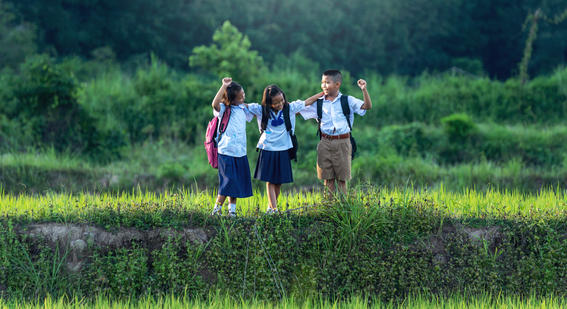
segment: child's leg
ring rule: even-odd
[[[278,199],[280,194],[281,188],[282,185],[280,184],[274,184],[275,188],[276,202],[277,200]]]
[[[324,182],[324,184],[326,188],[328,193],[332,195],[335,191],[335,179],[325,179]]]
[[[277,198],[276,189],[275,185],[269,182],[266,182],[266,191],[268,198],[268,205],[270,209],[276,209],[277,207]]]
[[[346,195],[347,194],[346,187],[346,181],[337,180],[339,190],[340,190],[343,195]]]
[[[227,196],[222,195],[218,195],[216,200],[216,204],[222,206],[224,204],[226,197]]]
[[[226,196],[222,195],[218,195],[216,201],[215,205],[212,212],[212,215],[220,215],[222,212],[222,207],[226,198]]]
[[[236,216],[236,206],[237,198],[235,197],[229,197],[229,216]]]

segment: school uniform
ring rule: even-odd
[[[254,178],[259,180],[277,184],[289,183],[293,182],[292,168],[288,150],[293,147],[290,135],[286,128],[282,108],[279,112],[271,111],[268,120],[266,130],[262,133],[258,142],[257,147],[260,151],[254,174]],[[296,120],[296,114],[305,108],[305,102],[300,100],[289,103],[289,107],[291,127],[292,132],[294,132]],[[249,104],[248,106],[250,113],[256,116],[258,121],[258,125],[261,131],[262,106],[258,104]]]
[[[231,106],[231,115],[225,132],[217,136],[218,152],[219,195],[239,198],[243,198],[252,196],[252,189],[249,165],[246,153],[246,121],[250,122],[253,116],[243,104],[236,106]],[[220,111],[214,111],[215,116],[221,119],[227,107],[222,102],[220,105]]]
[[[321,99],[323,99],[321,124],[321,140],[318,144],[317,149],[317,168],[318,178],[324,180],[337,179],[341,181],[347,181],[351,179],[351,157],[350,128],[347,122],[347,119],[343,113],[340,99],[343,93],[339,93],[333,101],[326,100],[324,95]],[[354,113],[362,116],[367,112],[360,107],[365,103],[361,100],[348,95],[348,101],[351,112],[349,118],[351,125],[354,126]],[[304,119],[317,119],[317,104],[315,103],[307,107],[300,112]]]

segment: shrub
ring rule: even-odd
[[[463,143],[467,141],[476,131],[476,126],[472,119],[466,114],[455,114],[442,118],[441,121],[446,134],[447,134],[450,142],[459,143]]]
[[[77,102],[77,83],[73,76],[63,71],[60,66],[47,56],[37,56],[29,58],[22,66],[20,74],[14,77],[11,85],[15,102],[7,112],[7,115],[32,128],[38,146],[50,145],[59,151],[68,150],[84,154],[100,159],[111,158],[116,155],[118,147],[122,145],[119,138],[110,132],[105,132],[98,129],[96,125],[96,120]]]

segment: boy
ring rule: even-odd
[[[370,97],[366,87],[367,84],[365,80],[360,79],[357,83],[363,93],[364,101],[363,101],[348,95],[348,104],[350,108],[350,119],[348,119],[343,112],[341,105],[341,96],[340,87],[342,83],[342,76],[339,70],[327,70],[322,74],[321,88],[324,94],[320,99],[322,102],[322,116],[320,120],[320,129],[321,139],[317,147],[317,170],[318,178],[324,180],[325,186],[331,194],[335,192],[335,181],[341,192],[346,195],[346,182],[351,179],[351,154],[350,129],[353,124],[354,118],[354,113],[364,116],[366,111],[371,109],[372,105]],[[313,104],[300,112],[304,119],[318,118],[317,111],[317,104]]]

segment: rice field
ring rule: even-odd
[[[194,300],[172,295],[168,297],[157,298],[147,297],[136,300],[131,299],[123,300],[113,300],[102,296],[92,301],[86,301],[82,299],[64,297],[56,299],[48,297],[39,301],[34,302],[14,300],[4,300],[0,298],[0,308],[43,308],[48,309],[71,308],[99,308],[103,309],[122,308],[220,308],[260,308],[264,309],[273,308],[301,309],[330,308],[351,308],[355,309],[376,308],[502,308],[538,308],[542,309],[553,308],[564,308],[567,304],[567,300],[563,298],[547,297],[535,297],[523,298],[511,296],[501,296],[483,295],[474,297],[454,296],[443,298],[421,295],[409,297],[401,301],[382,302],[379,300],[356,297],[346,300],[331,301],[320,298],[303,300],[297,299],[292,296],[277,302],[269,302],[252,299],[236,299],[216,294],[202,300]]]
[[[443,186],[433,190],[408,188],[394,189],[361,186],[350,190],[349,199],[362,203],[367,207],[379,207],[386,204],[407,207],[426,207],[449,216],[463,217],[476,217],[505,218],[511,216],[535,216],[556,217],[565,215],[567,208],[567,191],[548,189],[533,193],[528,193],[517,191],[508,191],[488,190],[480,192],[473,189],[466,189],[459,192],[444,190]],[[127,213],[129,211],[143,212],[148,211],[173,211],[209,213],[216,198],[216,190],[202,191],[195,189],[185,189],[160,193],[135,190],[116,194],[108,193],[90,194],[50,193],[43,195],[13,195],[5,193],[0,189],[0,216],[25,218],[32,221],[52,218],[88,221],[88,216],[101,210]],[[281,211],[311,211],[334,200],[324,196],[323,191],[285,192],[285,188],[278,202]],[[238,199],[237,208],[240,216],[251,217],[264,213],[268,202],[263,191],[255,191],[251,198]]]

